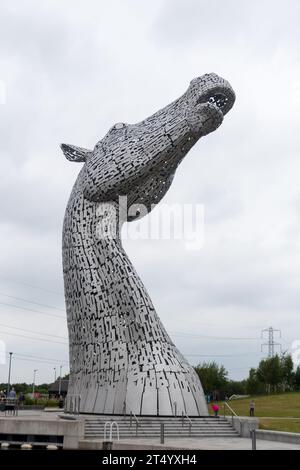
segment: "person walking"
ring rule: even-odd
[[[250,407],[249,409],[250,413],[250,417],[254,417],[255,405],[255,404],[254,400],[251,400],[250,403]]]
[[[12,400],[16,399],[16,392],[14,388],[12,388],[9,393],[8,398],[10,399],[14,399]]]
[[[215,417],[218,417],[219,407],[217,403],[213,403],[212,405],[212,409],[214,413]]]
[[[18,402],[19,400],[19,406],[22,408],[24,404],[25,400],[25,396],[23,392],[21,392],[19,396]]]

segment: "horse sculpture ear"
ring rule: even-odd
[[[76,162],[85,162],[87,158],[91,153],[92,155],[92,151],[90,150],[72,145],[66,144],[61,144],[61,148],[65,156],[69,161]]]

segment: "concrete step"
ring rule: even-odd
[[[202,431],[200,430],[213,429],[232,429],[232,427],[230,426],[210,426],[204,427],[192,426],[191,429],[197,430]],[[175,429],[179,432],[179,431],[183,431],[183,432],[190,429],[190,427],[182,428],[181,428],[174,426],[164,426],[165,431],[166,430],[170,430]],[[147,429],[159,430],[162,428],[159,426],[138,426],[138,429],[142,429],[146,430]],[[104,426],[97,426],[95,427],[87,427],[84,429],[89,430],[95,430],[104,429]],[[131,427],[127,426],[118,426],[119,429],[130,429],[135,430],[136,426]]]
[[[214,430],[206,430],[196,431],[196,430],[189,432],[190,431],[184,432],[178,432],[177,430],[165,431],[164,433],[167,435],[183,435],[196,434],[213,433],[219,432],[220,433],[227,434],[233,432],[237,432],[231,429],[231,430],[212,429]],[[136,431],[120,430],[119,428],[119,433],[123,435],[124,434],[136,435],[137,433],[138,435],[145,434],[143,435],[154,434],[158,435],[160,434],[160,430],[153,430],[151,429],[147,430],[139,429],[136,434]],[[87,431],[86,430],[85,435],[103,435],[105,430],[101,430],[96,432]],[[115,432],[117,431],[112,431]]]
[[[220,429],[221,430],[229,430],[233,428],[230,426],[222,426],[200,427],[193,427],[181,428],[173,426],[164,426],[165,431],[169,431],[176,430],[176,432],[187,432],[191,429],[192,430],[199,431]],[[117,428],[124,430],[129,430],[134,432],[137,430],[135,429],[148,430],[158,431],[162,428],[160,427],[154,426],[124,427],[120,426]],[[100,426],[98,427],[89,427],[85,428],[87,432],[88,431],[97,431],[103,429],[104,431],[104,426]]]
[[[194,430],[188,431],[190,430],[184,431],[186,432],[175,430],[177,429],[174,429],[170,430],[164,430],[165,434],[170,434],[185,435],[190,433],[193,434],[199,434],[207,432],[219,432],[226,433],[234,431],[231,429],[224,430],[222,429],[218,429]],[[137,432],[139,434],[144,433],[142,434],[151,433],[160,434],[160,430],[148,429],[139,428]],[[86,434],[93,434],[95,435],[104,433],[104,429],[100,429],[102,430],[92,431],[88,430],[84,433]],[[136,430],[132,430],[132,431],[124,429],[119,429],[120,434],[121,433],[136,434]]]
[[[159,427],[162,424],[166,426],[171,426],[179,428],[189,427],[189,423],[185,423],[183,426],[175,423],[165,423],[138,423],[138,426],[145,426],[143,427],[151,426],[155,426]],[[218,423],[191,423],[192,427],[200,426],[204,427],[215,426],[224,426],[231,425],[231,423],[227,422],[222,422]],[[116,422],[120,426],[136,426],[136,422],[129,424],[131,423]],[[95,422],[93,423],[86,423],[87,426],[94,426],[102,425],[106,424],[103,422]]]
[[[194,434],[183,436],[185,435],[178,436],[177,434],[173,435],[165,434],[165,437],[170,439],[171,438],[175,439],[178,438],[191,438],[200,439],[206,437],[220,437],[224,438],[239,437],[238,433],[234,433],[234,432],[226,434],[222,433],[217,433],[217,432],[213,434],[206,433],[200,434]],[[129,439],[144,438],[146,439],[157,438],[161,435],[157,434],[148,434],[146,435],[142,434],[138,434],[138,436],[133,436],[130,434],[120,434],[120,439]],[[97,440],[99,439],[103,439],[103,434],[101,435],[96,435],[98,436],[92,435],[85,435],[84,439],[93,439]],[[113,439],[116,439],[117,434],[112,434]]]
[[[105,423],[115,421],[118,425],[120,438],[151,437],[159,437],[161,430],[161,424],[164,423],[164,432],[166,436],[175,438],[178,437],[238,437],[238,432],[234,430],[231,424],[227,419],[220,417],[207,417],[191,418],[191,427],[189,420],[185,418],[182,426],[182,418],[178,417],[138,417],[138,428],[136,425],[136,420],[127,416],[96,416],[94,417],[87,417],[85,421],[85,437],[94,439],[99,438],[103,438],[104,434],[104,429]],[[116,430],[114,427],[113,435],[116,436]],[[109,431],[107,426],[107,432]]]
[[[234,436],[238,437],[238,433],[233,431],[226,433],[215,431],[217,432],[190,433],[192,434],[165,433],[164,435],[169,438],[193,438],[197,438],[203,436],[213,436],[217,435],[228,436]],[[143,437],[147,438],[150,437],[159,437],[161,433],[151,433],[153,432],[145,433],[140,433],[136,434],[124,433],[119,432],[120,438],[130,438]],[[104,433],[100,433],[98,434],[85,434],[85,438],[104,438]],[[117,437],[117,432],[113,433],[112,432],[112,436]],[[109,434],[107,432],[106,436],[108,439]]]

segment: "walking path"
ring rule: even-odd
[[[197,439],[189,438],[183,439],[179,438],[165,439],[165,444],[160,444],[159,439],[138,439],[130,440],[114,441],[113,449],[118,449],[122,450],[129,449],[163,449],[192,450],[252,450],[251,438],[226,438],[205,438]],[[257,450],[300,450],[300,445],[271,441],[261,440],[257,440]]]

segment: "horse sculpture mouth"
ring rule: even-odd
[[[224,116],[229,110],[232,106],[234,102],[234,94],[230,90],[224,89],[218,90],[209,90],[198,99],[196,104],[207,104],[212,105],[220,111],[221,111]]]
[[[229,100],[229,98],[225,95],[221,93],[217,93],[217,94],[210,96],[207,102],[215,105],[219,108],[221,109],[225,108]]]

